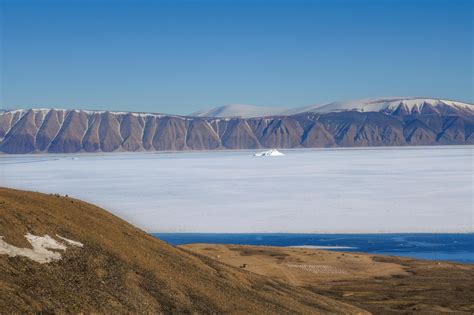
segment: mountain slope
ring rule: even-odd
[[[318,108],[306,108],[305,112],[289,116],[283,115],[248,118],[227,118],[179,116],[145,113],[72,110],[38,109],[7,111],[0,113],[0,152],[9,153],[66,153],[87,152],[154,151],[277,148],[303,148],[326,147],[427,145],[474,144],[474,105],[459,102],[431,99],[400,99],[396,98],[333,103]]]
[[[0,188],[0,300],[3,313],[45,312],[76,313],[80,312],[121,313],[192,313],[317,313],[322,312],[345,313],[364,313],[357,308],[284,283],[237,269],[207,258],[168,245],[95,206],[65,197]],[[22,248],[25,252],[31,247],[24,235],[35,235],[37,247],[32,248],[38,252],[50,251],[61,258],[43,264],[23,256],[9,257],[8,250]],[[43,240],[42,247],[37,245]]]

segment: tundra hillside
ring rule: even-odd
[[[59,313],[218,313],[252,313],[256,314],[275,313],[327,313],[362,314],[367,313],[358,308],[266,276],[257,275],[169,245],[132,226],[124,221],[99,208],[81,201],[65,197],[0,188],[0,304],[2,313],[30,313],[34,312]]]

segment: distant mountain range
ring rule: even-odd
[[[351,146],[384,146],[474,144],[474,104],[439,99],[411,98],[383,98],[332,103],[288,110],[244,105],[230,105],[197,112],[187,116],[146,113],[53,109],[20,109],[0,112],[0,151],[6,153],[66,153],[89,152],[139,151],[215,150],[220,149],[299,148]]]

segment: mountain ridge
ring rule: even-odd
[[[0,112],[0,152],[13,154],[38,153],[116,152],[127,151],[170,151],[236,149],[343,147],[380,146],[474,144],[474,105],[460,102],[431,99],[374,99],[361,104],[354,110],[354,102],[343,102],[333,103],[320,107],[319,111],[309,111],[288,115],[276,115],[249,118],[233,117],[206,117],[170,115],[157,113],[46,109],[25,109]]]

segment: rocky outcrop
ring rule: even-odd
[[[426,106],[418,113],[410,113],[401,106],[392,112],[370,112],[350,111],[323,113],[304,113],[291,116],[275,116],[256,118],[234,118],[192,117],[139,113],[44,109],[18,110],[0,113],[0,151],[4,153],[18,154],[25,153],[65,153],[88,152],[205,150],[228,149],[285,148],[303,148],[326,147],[429,145],[474,144],[474,113],[458,111],[435,111]]]

